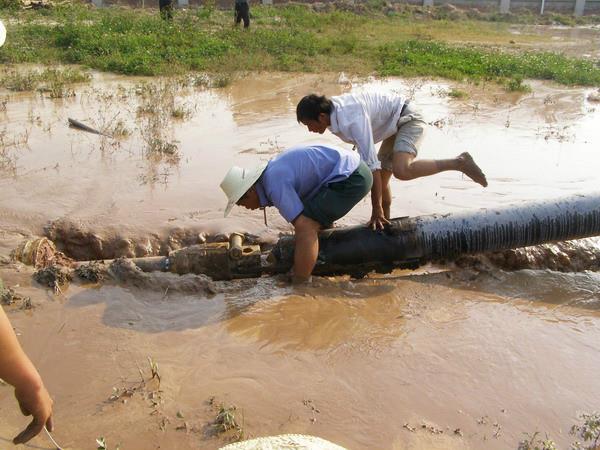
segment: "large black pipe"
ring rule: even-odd
[[[471,254],[515,248],[600,235],[600,193],[585,195],[578,195],[557,200],[523,204],[499,208],[490,208],[451,214],[392,219],[390,226],[383,231],[375,232],[363,226],[324,230],[319,237],[319,258],[313,273],[323,275],[345,273],[360,276],[372,271],[388,272],[395,268],[415,268],[429,261],[450,260],[464,254]],[[293,263],[294,237],[282,237],[269,255],[275,273],[289,270]]]

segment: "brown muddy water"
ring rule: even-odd
[[[553,26],[535,25],[519,25],[511,26],[509,31],[513,38],[510,41],[512,44],[525,49],[529,48],[533,49],[559,52],[573,57],[597,60],[600,55],[600,25],[592,25],[572,27],[557,25]],[[522,37],[524,37],[526,42],[522,42]]]
[[[296,290],[275,277],[215,283],[210,290],[148,288],[114,284],[90,285],[73,284],[55,292],[32,282],[32,270],[7,257],[22,239],[54,230],[80,230],[62,234],[59,244],[73,253],[87,242],[121,242],[126,254],[132,241],[152,237],[133,252],[156,253],[166,236],[244,231],[271,242],[290,227],[271,210],[267,229],[260,214],[236,208],[229,220],[222,217],[225,198],[217,186],[230,165],[252,166],[297,143],[323,141],[340,144],[333,135],[313,136],[295,122],[295,102],[311,90],[334,94],[351,90],[376,89],[399,91],[414,100],[430,123],[420,157],[445,159],[468,149],[489,177],[487,190],[452,172],[409,182],[393,181],[393,216],[439,213],[543,199],[598,190],[600,108],[587,98],[593,90],[532,83],[533,91],[524,95],[508,94],[493,85],[457,86],[430,80],[350,80],[336,75],[247,74],[224,88],[203,89],[201,82],[130,79],[96,73],[91,84],[74,87],[75,96],[54,100],[39,94],[0,93],[3,154],[0,182],[0,277],[21,296],[32,298],[33,309],[22,310],[19,302],[6,308],[27,352],[36,364],[55,400],[55,439],[66,449],[96,448],[95,439],[103,435],[110,449],[214,449],[226,444],[235,432],[217,436],[212,425],[221,404],[233,406],[246,438],[294,432],[319,436],[351,449],[515,449],[525,433],[545,432],[564,449],[575,439],[567,433],[581,413],[600,409],[600,275],[595,271],[559,271],[573,268],[550,261],[509,272],[496,267],[479,272],[467,261],[459,267],[433,267],[354,280],[343,277],[317,279],[313,286]],[[9,440],[24,425],[9,388],[0,385],[0,448],[10,448]],[[120,137],[113,139],[67,128],[68,116]],[[356,224],[368,220],[369,203],[363,200],[339,225]],[[470,98],[456,101],[447,95],[453,87],[470,92]],[[30,448],[52,448],[42,435],[33,441]],[[160,380],[152,379],[148,357],[158,364]],[[595,253],[597,242],[589,239],[580,252]],[[579,244],[574,243],[568,255],[574,258]]]

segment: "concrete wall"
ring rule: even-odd
[[[517,12],[525,10],[536,13],[540,12],[542,0],[386,0],[395,3],[405,3],[422,6],[431,6],[452,5],[462,8],[475,8],[490,11],[500,11],[501,5],[505,13],[506,7],[511,12]],[[544,0],[544,13],[558,12],[569,14],[600,14],[600,0]],[[97,6],[116,4],[128,4],[132,6],[158,7],[158,0],[89,0]],[[189,6],[198,6],[204,4],[207,0],[173,0],[174,5],[182,7]],[[289,0],[249,0],[251,4],[286,4]],[[218,0],[214,2],[220,8],[233,7],[234,0]],[[339,1],[337,0],[294,0],[309,3],[319,1],[325,3]],[[366,0],[338,0],[346,2],[361,3]]]
[[[391,0],[396,3],[407,3],[417,5],[430,6],[432,2],[434,6],[446,5],[450,4],[462,8],[475,8],[489,11],[496,10],[500,10],[500,5],[509,3],[509,10],[512,12],[524,11],[524,10],[536,13],[540,13],[542,0],[443,0],[414,0],[398,1]],[[600,14],[600,0],[544,0],[544,13],[558,12],[569,14],[574,14],[576,5],[578,2],[580,7],[584,4],[583,12],[578,11],[579,14]]]

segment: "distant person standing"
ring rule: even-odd
[[[161,17],[165,20],[172,20],[173,16],[173,0],[159,0],[159,8]]]
[[[248,0],[235,0],[235,25],[237,25],[243,20],[244,24],[244,28],[248,28],[250,24],[249,9],[249,5]]]

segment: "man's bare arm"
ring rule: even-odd
[[[385,217],[382,205],[382,194],[383,188],[382,183],[381,170],[379,169],[373,171],[373,184],[371,189],[372,211],[372,215],[368,225],[372,230],[383,229],[385,224],[391,223]]]
[[[21,347],[9,321],[1,307],[0,308],[0,378],[15,387],[15,396],[24,415],[32,415],[33,419],[25,430],[20,433],[14,440],[15,444],[25,443],[38,434],[45,426],[52,432],[52,401],[45,387],[39,374]]]
[[[295,229],[295,251],[294,255],[293,282],[303,282],[308,281],[316,263],[318,254],[318,233],[321,227],[319,223],[301,214],[293,222]]]

